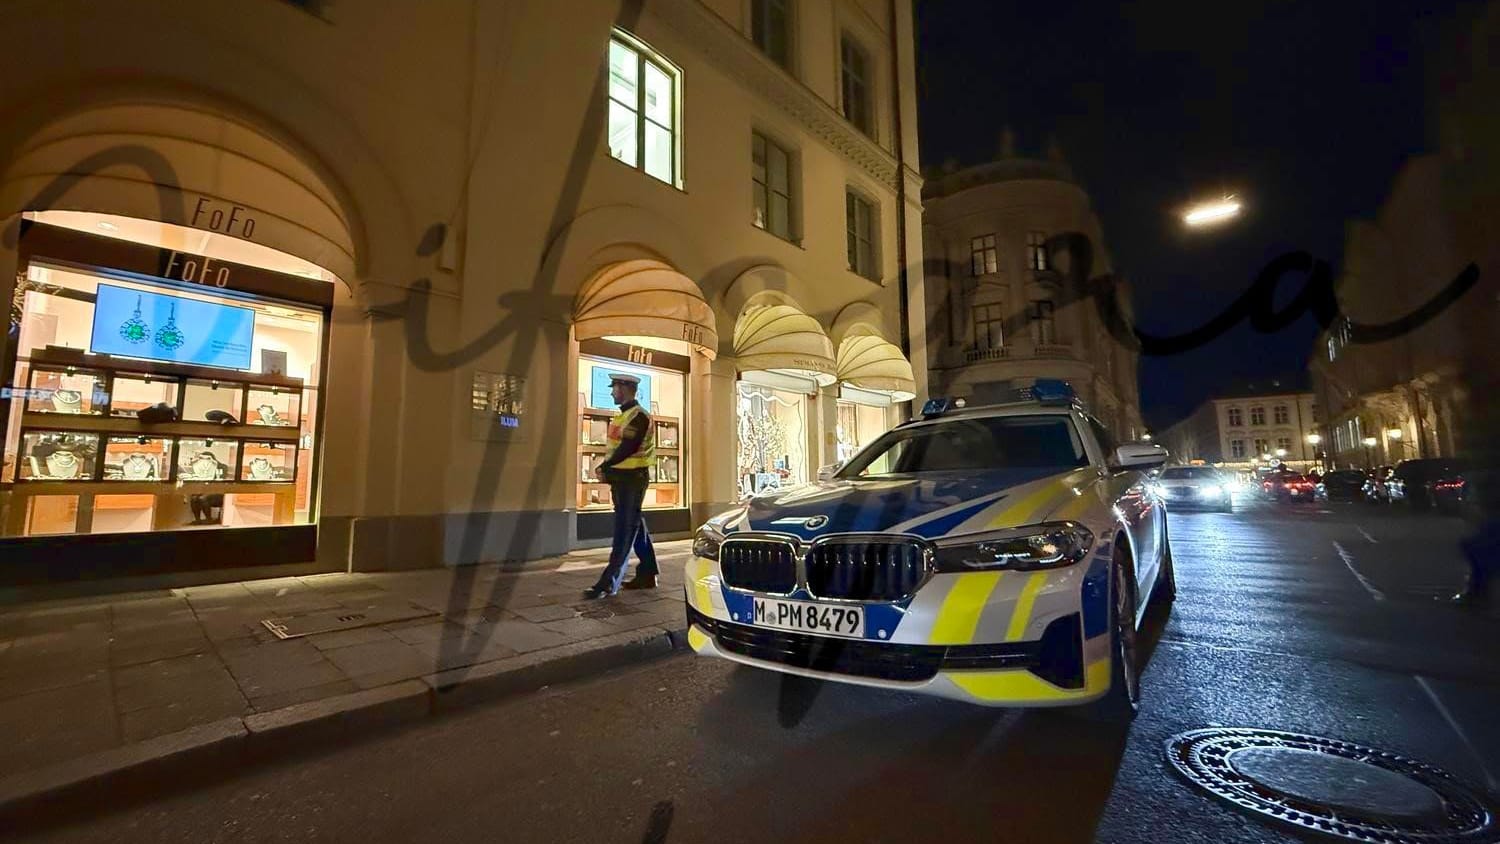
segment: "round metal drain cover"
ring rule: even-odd
[[[1338,740],[1276,731],[1235,728],[1193,730],[1167,740],[1167,759],[1189,782],[1226,801],[1271,820],[1342,839],[1382,844],[1474,842],[1490,839],[1494,817],[1478,794],[1441,769],[1390,752]]]
[[[611,618],[615,616],[615,612],[608,609],[593,609],[586,611],[580,612],[579,617],[600,620]]]

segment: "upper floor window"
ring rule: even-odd
[[[847,191],[846,196],[846,211],[847,241],[849,269],[868,279],[878,280],[874,238],[874,210],[871,203],[852,191]]]
[[[1267,439],[1256,438],[1254,442],[1256,454],[1263,458],[1268,458],[1271,456],[1269,442]]]
[[[972,275],[977,276],[998,272],[998,254],[995,235],[991,234],[971,239],[971,263]]]
[[[1040,300],[1031,302],[1030,319],[1035,343],[1039,345],[1046,345],[1055,343],[1054,301],[1049,300]]]
[[[1261,406],[1255,406],[1250,409],[1251,426],[1260,426],[1265,425],[1265,409]]]
[[[1245,451],[1245,441],[1241,439],[1234,439],[1230,441],[1231,456],[1234,458],[1243,458],[1246,456]]]
[[[1289,416],[1288,407],[1284,405],[1278,405],[1273,408],[1273,416],[1274,424],[1282,425],[1289,424]]]
[[[752,38],[755,44],[770,58],[784,68],[791,69],[791,27],[790,0],[752,0]]]
[[[1292,442],[1290,437],[1278,437],[1276,441],[1278,452],[1290,453],[1292,448]]]
[[[784,239],[792,240],[792,226],[791,221],[792,205],[790,183],[791,160],[788,152],[759,133],[752,133],[752,187],[754,198],[754,225]]]
[[[1337,345],[1335,337],[1329,337],[1327,344],[1327,348],[1328,358],[1331,363],[1337,359]]]
[[[865,134],[873,134],[873,124],[871,112],[870,62],[867,52],[846,32],[841,39],[841,86],[843,115]]]
[[[608,140],[611,156],[664,182],[680,188],[678,130],[680,107],[680,70],[638,40],[617,29],[609,45]]]
[[[973,310],[974,328],[974,346],[980,349],[1000,349],[1004,346],[1003,326],[1005,314],[1003,304],[976,305]]]
[[[1243,425],[1243,417],[1242,410],[1237,407],[1232,407],[1227,410],[1227,415],[1228,425],[1232,427],[1238,427]]]
[[[1030,269],[1037,271],[1050,270],[1050,264],[1045,245],[1045,233],[1037,231],[1032,231],[1027,234],[1028,264]]]

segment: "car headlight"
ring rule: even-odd
[[[1204,494],[1208,497],[1218,497],[1223,495],[1226,491],[1224,487],[1219,485],[1209,485],[1204,488]]]
[[[724,539],[723,535],[706,526],[700,529],[695,536],[692,548],[693,555],[717,561],[719,558],[720,547]]]
[[[1084,526],[1071,522],[1059,522],[937,540],[934,560],[938,570],[952,572],[997,569],[1027,570],[1062,567],[1082,560],[1093,545],[1094,535]]]

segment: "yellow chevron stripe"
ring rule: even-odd
[[[1048,578],[1048,572],[1034,572],[1029,577],[1022,589],[1018,598],[1007,630],[1006,642],[1018,641],[1024,636],[1030,620],[1037,595],[1045,585]]]
[[[1094,694],[1108,688],[1110,664],[1107,659],[1087,665],[1085,687],[1081,690],[1063,689],[1044,680],[1027,670],[1012,670],[989,672],[950,672],[945,675],[950,681],[976,699],[993,702],[1040,702],[1066,700]]]
[[[1047,483],[1004,508],[991,519],[987,527],[992,528],[1002,528],[1025,524],[1028,518],[1058,495],[1062,487],[1060,482]]]
[[[712,574],[714,561],[699,557],[695,559],[697,565],[697,569],[694,579],[695,608],[706,615],[713,616],[713,608],[708,580]]]
[[[699,652],[708,643],[709,637],[705,634],[695,625],[689,627],[688,632],[688,642],[692,651]]]
[[[928,641],[933,644],[966,644],[971,643],[987,600],[1002,578],[1003,572],[979,572],[959,575],[945,598],[933,625]]]

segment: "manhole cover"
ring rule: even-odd
[[[1441,769],[1390,752],[1328,738],[1256,729],[1221,728],[1190,731],[1167,740],[1166,752],[1173,767],[1191,783],[1228,802],[1275,821],[1335,837],[1374,844],[1478,842],[1492,832],[1493,817],[1478,794]]]
[[[609,609],[594,609],[578,613],[580,617],[590,619],[601,620],[611,618],[615,616],[616,612]]]

